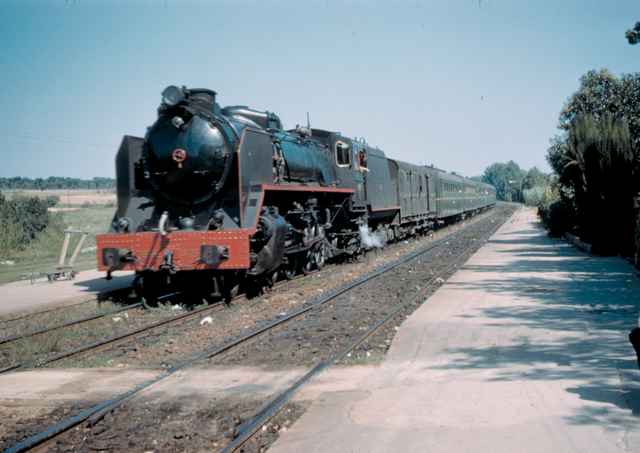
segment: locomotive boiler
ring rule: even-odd
[[[366,247],[363,238],[372,234],[380,241],[388,241],[429,230],[438,222],[466,215],[492,205],[496,201],[494,188],[434,168],[414,165],[386,158],[381,150],[334,132],[307,127],[285,130],[277,114],[241,106],[220,107],[213,90],[170,86],[163,91],[157,118],[144,138],[125,136],[116,157],[118,206],[109,233],[97,236],[97,265],[109,275],[118,270],[136,271],[135,288],[147,304],[153,305],[161,293],[170,287],[191,293],[197,300],[230,299],[236,291],[269,284],[279,277],[287,278],[319,268],[331,257],[356,255]]]

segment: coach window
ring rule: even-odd
[[[350,146],[346,143],[341,141],[337,141],[335,145],[336,158],[336,162],[338,166],[344,167],[348,167],[351,163],[350,154]]]

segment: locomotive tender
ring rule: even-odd
[[[383,151],[335,132],[301,127],[286,132],[277,115],[241,106],[219,107],[214,90],[170,86],[164,90],[157,120],[148,130],[145,139],[125,135],[116,157],[117,194],[118,202],[110,232],[97,236],[97,257],[99,269],[107,272],[108,279],[116,270],[136,270],[135,288],[148,304],[153,304],[162,288],[168,285],[180,287],[208,300],[221,297],[227,299],[244,283],[270,282],[279,274],[289,278],[298,273],[322,267],[327,259],[339,255],[357,255],[371,240],[392,241],[430,230],[436,223],[457,219],[492,206],[495,202],[495,188],[432,167],[415,165],[387,158]]]

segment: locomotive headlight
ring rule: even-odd
[[[164,89],[162,93],[162,103],[169,106],[175,106],[185,98],[185,94],[183,89],[173,85],[171,85]]]

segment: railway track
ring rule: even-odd
[[[215,304],[143,326],[136,329],[121,333],[96,341],[92,341],[59,353],[29,360],[23,360],[0,369],[0,374],[21,370],[39,368],[70,358],[91,352],[99,352],[125,342],[131,341],[148,333],[160,327],[164,327],[190,319],[216,309],[221,304]],[[140,308],[141,304],[139,303],[100,314],[92,315],[20,335],[16,335],[0,339],[0,345],[6,344],[38,335],[44,335],[53,331],[93,321],[136,308]],[[276,283],[272,289],[276,289],[292,281],[306,276],[300,275],[291,280],[286,280]],[[173,293],[159,297],[161,302],[180,293]],[[234,303],[245,298],[244,294],[233,298]],[[64,307],[57,308],[37,313],[38,314],[59,309]],[[112,293],[122,292],[127,290],[119,289]],[[313,271],[307,274],[313,274],[318,271]],[[22,319],[22,317],[14,319]]]
[[[218,310],[226,305],[221,301],[216,303],[179,315],[143,326],[139,328],[98,341],[83,345],[54,355],[43,359],[14,364],[4,368],[0,368],[0,374],[16,371],[43,367],[59,361],[90,352],[97,352],[124,342],[132,340],[158,328],[197,317],[204,314]],[[0,345],[42,334],[48,333],[59,329],[69,327],[130,310],[143,307],[142,303],[135,304],[102,314],[90,316],[36,331],[21,335],[0,339]],[[276,283],[271,289],[276,289],[288,283],[316,273],[312,271],[306,275],[300,275],[293,278]],[[172,293],[158,297],[160,303],[181,293]],[[244,294],[233,297],[232,302],[237,302],[247,298]]]
[[[45,334],[57,330],[81,324],[139,308],[143,308],[144,304],[142,302],[138,302],[117,309],[80,318],[69,321],[23,334],[16,335],[0,338],[0,345],[21,340],[38,335]],[[158,300],[162,302],[182,293],[179,292],[175,292],[158,297]],[[96,300],[94,299],[75,304],[67,307],[73,307]],[[23,317],[15,318],[13,320],[21,320],[30,317],[27,315]],[[49,312],[49,310],[41,312],[38,312],[37,315]],[[51,311],[66,307],[59,307],[56,309],[52,309]]]
[[[17,316],[12,318],[0,319],[0,324],[5,324],[18,321],[37,316],[50,313],[59,311],[65,309],[73,308],[88,303],[94,302],[99,299],[94,297],[95,298],[86,299],[82,301],[73,304],[60,306],[52,308],[46,310],[38,311]]]
[[[354,289],[435,249],[449,243],[458,232],[433,241],[428,244],[393,261],[379,267],[338,287],[313,298],[301,307],[260,327],[206,349],[166,370],[154,378],[142,383],[125,393],[99,403],[51,426],[46,429],[19,442],[6,450],[6,453],[22,452],[51,442],[67,431],[86,422],[88,426],[94,425],[106,415],[144,390],[166,379],[179,371],[192,366],[198,362],[216,357],[250,341],[255,338],[303,315],[319,308]],[[383,319],[378,322],[342,351],[319,363],[289,388],[262,408],[253,418],[240,426],[239,435],[227,446],[225,451],[233,451],[245,443],[254,435],[258,428],[275,415],[295,394],[301,387],[315,376],[342,358],[365,341],[381,327],[397,316],[405,309],[406,304],[397,307]],[[192,316],[202,313],[205,309],[183,315]],[[432,282],[439,277],[433,276]]]
[[[60,329],[80,324],[102,318],[108,316],[128,311],[133,309],[142,307],[143,303],[136,303],[131,305],[113,310],[104,313],[92,315],[49,327],[37,330],[20,335],[16,335],[0,338],[0,345],[20,340],[34,336],[51,332]]]
[[[315,365],[306,373],[260,408],[253,417],[241,424],[237,429],[237,434],[229,444],[222,449],[222,453],[231,453],[239,450],[256,435],[262,427],[279,414],[294,397],[303,386],[309,383],[317,376],[333,365],[346,357],[364,343],[381,328],[402,314],[412,304],[406,303],[398,306],[359,336],[345,348]],[[443,271],[433,276],[426,285],[433,285],[441,276],[445,276],[455,270],[456,265],[450,265]]]
[[[0,374],[26,369],[40,368],[61,360],[89,352],[95,352],[107,347],[110,347],[123,341],[128,340],[163,326],[192,318],[210,311],[215,310],[221,306],[222,302],[207,306],[179,315],[163,320],[117,335],[95,342],[87,344],[71,350],[62,352],[42,360],[15,364],[9,367],[0,370]],[[58,328],[100,318],[101,316],[71,322],[66,325],[56,327]],[[139,308],[143,303],[139,303],[134,306],[128,307],[103,315],[105,316],[133,308]],[[161,296],[160,301],[174,296],[176,293]],[[55,328],[51,328],[46,331],[55,330]]]
[[[131,290],[130,286],[125,288],[120,288],[104,292],[78,302],[66,305],[62,305],[47,309],[23,314],[9,318],[0,318],[0,326],[5,326],[10,323],[24,320],[47,314],[51,314],[60,311],[78,307],[93,302],[100,302],[115,296],[121,293],[124,293]]]

